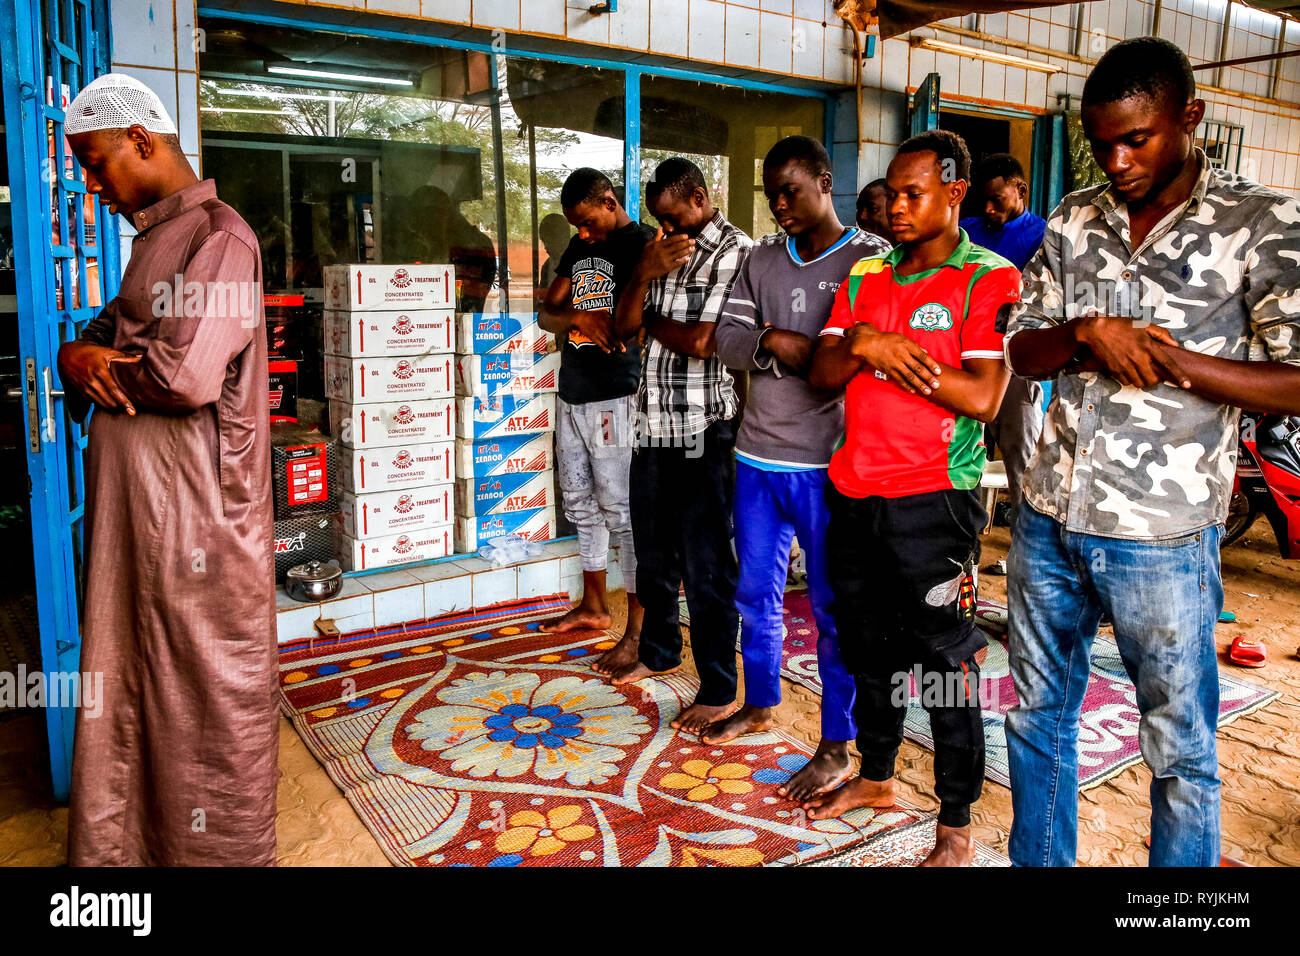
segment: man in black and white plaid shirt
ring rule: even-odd
[[[627,291],[620,298],[616,313],[616,334],[623,338],[644,330],[646,343],[637,402],[639,439],[631,467],[630,498],[634,539],[638,562],[636,589],[646,613],[639,642],[626,641],[618,650],[622,665],[612,667],[612,683],[622,684],[678,669],[683,648],[678,606],[679,586],[684,585],[691,618],[693,652],[701,683],[695,702],[672,722],[673,727],[696,734],[734,709],[736,693],[735,639],[739,623],[734,599],[738,573],[730,541],[737,403],[732,377],[716,355],[713,330],[753,242],[712,206],[701,170],[679,156],[659,165],[646,187],[647,207],[660,223],[659,234],[648,244]]]

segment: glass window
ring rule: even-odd
[[[559,208],[559,192],[570,170],[594,165],[622,184],[623,150],[623,72],[371,38],[213,20],[205,22],[207,44],[199,65],[203,174],[216,180],[219,195],[245,217],[262,243],[265,291],[303,295],[305,309],[322,302],[322,269],[334,263],[450,262],[456,266],[458,311],[530,310],[572,233]],[[308,322],[301,324],[297,350],[310,354],[318,337]],[[314,378],[307,367],[301,394],[314,398]]]
[[[823,139],[825,107],[821,99],[643,74],[641,85],[642,180],[647,182],[659,162],[672,156],[683,156],[694,161],[704,174],[715,204],[730,221],[754,237],[778,231],[763,194],[761,178],[763,157],[778,140],[793,134]],[[645,207],[642,188],[641,219],[654,222]]]

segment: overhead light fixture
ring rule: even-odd
[[[931,38],[914,36],[910,40],[911,45],[919,48],[973,58],[998,64],[1050,74],[1064,72],[1064,67],[1049,63],[971,47]]]
[[[280,90],[244,90],[218,86],[212,86],[213,92],[223,96],[243,96],[276,99],[283,99],[317,101],[326,102],[332,100],[340,103],[339,95],[329,94],[302,94],[281,92]]]
[[[240,108],[202,107],[200,112],[211,113],[228,113],[251,114],[274,115],[296,115],[288,110],[271,110]]]
[[[271,74],[306,78],[370,84],[398,87],[412,87],[415,83],[408,77],[401,77],[389,75],[362,74],[330,69],[316,69],[278,64],[267,64],[266,71]]]

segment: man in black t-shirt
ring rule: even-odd
[[[556,457],[564,512],[578,532],[584,586],[582,600],[564,616],[541,626],[546,631],[610,627],[611,619],[606,602],[606,563],[611,536],[617,545],[628,594],[628,615],[623,640],[593,665],[598,672],[609,673],[622,648],[637,646],[643,612],[635,594],[635,562],[629,504],[629,473],[634,438],[633,420],[641,360],[635,340],[619,341],[613,330],[613,311],[620,290],[626,286],[652,230],[632,220],[617,199],[611,181],[596,169],[581,168],[571,174],[560,192],[565,218],[578,230],[562,256],[541,307],[538,324],[559,337],[562,349],[556,428]]]

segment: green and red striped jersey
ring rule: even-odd
[[[963,229],[959,243],[945,262],[935,269],[909,276],[897,276],[893,270],[905,252],[901,245],[882,256],[859,260],[837,293],[830,319],[820,335],[843,335],[853,324],[866,322],[885,332],[902,334],[921,344],[932,357],[944,365],[960,368],[964,359],[1002,359],[1002,335],[995,327],[1000,308],[1019,299],[1020,271],[1005,259],[972,243]],[[845,433],[831,460],[828,477],[843,495],[858,498],[877,496],[892,498],[949,489],[977,488],[986,458],[982,423],[953,412],[876,376],[874,368],[865,367],[847,384]]]

